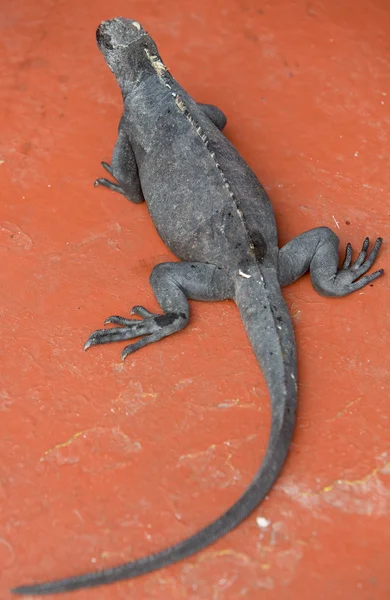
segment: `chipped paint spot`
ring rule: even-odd
[[[201,552],[203,553],[196,555],[196,563],[200,563],[214,559],[227,556],[232,557],[239,560],[242,564],[246,564],[253,562],[249,557],[249,556],[241,552],[238,552],[232,549],[228,548],[223,550],[217,551]]]
[[[347,412],[349,408],[353,406],[357,403],[361,401],[361,397],[359,397],[354,400],[346,404],[346,406],[333,417],[327,420],[327,422],[331,422],[337,419],[342,416]]]
[[[141,27],[140,23],[136,21],[132,21],[133,26],[138,30],[142,29],[141,28]]]
[[[157,399],[157,393],[144,391],[142,384],[137,381],[130,381],[124,390],[119,393],[118,397],[114,401],[110,412],[124,412],[125,415],[134,415],[139,410]]]
[[[332,490],[336,485],[357,486],[366,484],[372,477],[376,477],[378,473],[389,466],[390,466],[390,462],[383,467],[378,467],[368,474],[362,478],[354,480],[340,479],[336,480],[327,486],[326,485],[320,492],[327,493]]]
[[[251,278],[251,275],[250,275],[246,273],[244,273],[240,268],[239,273],[239,275],[243,277],[248,279]]]
[[[80,438],[91,441],[101,438],[105,438],[116,445],[121,453],[127,454],[142,451],[142,444],[138,441],[134,441],[118,427],[110,428],[97,427],[77,432],[64,442],[59,443],[44,452],[43,456],[39,459],[41,463],[49,459],[54,459],[60,464],[71,463],[78,462],[79,458],[77,454],[71,456],[67,453],[62,453],[61,450],[71,446],[76,440]]]
[[[15,552],[14,548],[10,542],[6,539],[4,537],[0,537],[0,557],[2,568],[3,569],[11,567],[15,560]]]
[[[79,432],[78,432],[73,435],[66,441],[55,445],[51,448],[44,452],[43,456],[40,459],[40,461],[43,461],[47,455],[58,449],[60,449],[69,446],[73,441],[81,436],[86,436],[87,432],[91,430],[84,430]]]
[[[390,491],[386,485],[381,481],[380,475],[388,475],[390,468],[390,461],[385,464],[374,469],[366,475],[360,478],[354,480],[346,479],[337,479],[316,491],[307,490],[303,491],[297,485],[289,483],[282,484],[281,488],[288,495],[310,509],[314,506],[322,503],[333,506],[343,512],[354,514],[382,516],[388,514],[390,507]]]
[[[227,400],[224,402],[220,402],[222,403],[217,404],[217,408],[228,408],[239,405],[240,399],[238,398],[236,398],[231,400]]]
[[[33,246],[33,242],[30,236],[23,232],[21,228],[16,224],[8,221],[4,221],[0,223],[0,234],[3,234],[8,237],[7,241],[8,247],[12,248],[12,249],[16,248],[24,250],[30,250]]]
[[[235,454],[236,444],[232,444],[229,440],[220,445],[212,444],[205,449],[197,452],[184,454],[179,457],[179,462],[191,470],[193,474],[199,481],[201,486],[208,486],[211,479],[215,481],[220,488],[225,488],[234,484],[241,479],[241,471],[235,466],[231,462]],[[203,477],[204,473],[208,473],[208,477]],[[229,449],[234,445],[233,450]]]

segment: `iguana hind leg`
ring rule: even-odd
[[[278,263],[279,279],[282,286],[288,285],[310,270],[311,279],[314,289],[322,295],[333,297],[341,297],[360,289],[375,280],[383,274],[383,268],[368,275],[365,274],[371,268],[375,261],[382,243],[381,237],[376,240],[370,253],[368,254],[369,238],[365,239],[358,257],[352,263],[352,246],[348,242],[343,265],[339,268],[339,256],[338,251],[339,239],[335,233],[327,227],[318,227],[302,234],[293,239],[280,249]]]
[[[233,297],[234,291],[230,278],[223,270],[213,265],[198,263],[181,263],[163,263],[155,267],[151,275],[150,282],[158,302],[165,314],[153,313],[141,306],[135,306],[131,312],[142,319],[129,319],[118,316],[111,316],[106,319],[105,324],[119,325],[113,328],[97,330],[91,334],[84,347],[86,351],[90,346],[133,339],[139,337],[140,339],[125,347],[122,353],[122,359],[143,347],[179,331],[188,324],[190,312],[188,298],[196,300],[211,301],[223,300]]]

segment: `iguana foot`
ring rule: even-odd
[[[141,339],[125,347],[122,352],[122,361],[130,354],[149,344],[161,339],[184,328],[188,321],[188,317],[183,313],[170,313],[162,314],[152,313],[141,306],[135,306],[130,313],[141,317],[141,319],[129,319],[118,316],[111,316],[106,319],[104,324],[112,324],[120,326],[109,329],[103,329],[97,330],[91,334],[84,346],[84,350],[87,350],[90,346],[132,339],[137,337],[141,337]]]
[[[94,185],[96,187],[100,185],[107,187],[107,188],[125,195],[125,193],[123,189],[116,183],[112,182],[105,178],[99,178],[95,180]],[[111,166],[107,163],[103,161],[102,160],[101,164],[106,171],[113,177],[113,174]]]
[[[378,238],[375,242],[372,251],[368,254],[369,240],[368,236],[364,241],[362,248],[355,261],[352,264],[352,247],[349,242],[346,247],[345,258],[340,269],[339,265],[339,238],[329,227],[319,227],[299,235],[280,249],[279,254],[278,266],[279,278],[281,285],[288,285],[310,270],[311,279],[314,289],[322,295],[330,297],[342,297],[354,292],[373,282],[383,274],[384,270],[380,269],[368,275],[365,275],[375,262],[382,244],[382,238]]]
[[[370,242],[368,236],[364,241],[360,253],[356,259],[352,264],[352,247],[349,242],[346,247],[345,258],[341,268],[337,273],[333,282],[334,287],[344,294],[349,292],[358,290],[370,283],[379,277],[384,273],[383,269],[378,270],[368,275],[362,276],[371,268],[375,261],[382,243],[382,238],[377,239],[370,253],[367,252]]]

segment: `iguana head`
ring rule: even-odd
[[[108,21],[103,21],[99,26],[96,33],[97,42],[99,47],[103,54],[107,52],[124,49],[136,42],[138,42],[147,34],[139,22],[119,17]]]
[[[114,73],[122,88],[121,81],[122,75],[126,72],[126,77],[131,79],[131,74],[136,75],[141,69],[150,68],[150,60],[147,59],[148,54],[153,56],[158,55],[157,49],[155,44],[141,24],[134,20],[118,17],[111,20],[102,22],[99,26],[96,33],[97,44],[105,59],[109,67]]]

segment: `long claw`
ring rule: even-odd
[[[369,239],[370,238],[366,237],[363,243],[362,248],[357,258],[352,267],[353,269],[357,269],[362,265],[366,258],[367,254],[367,250],[369,246]]]
[[[102,161],[101,164],[104,169],[112,176],[113,176],[113,173],[111,165],[104,161]]]
[[[160,340],[167,336],[167,332],[166,334],[163,330],[157,332],[150,335],[144,337],[136,342],[127,345],[123,350],[121,355],[123,362],[127,356],[148,345],[155,342]]]
[[[85,350],[89,348],[90,346],[104,344],[114,342],[129,340],[146,334],[153,333],[153,326],[146,324],[142,321],[137,320],[131,324],[131,326],[97,330],[91,334],[84,346]],[[154,323],[154,329],[158,328]]]
[[[371,252],[367,258],[366,262],[369,266],[370,267],[372,266],[378,254],[382,244],[383,240],[383,239],[379,237],[375,242],[375,243]]]
[[[357,280],[356,282],[352,284],[353,291],[359,290],[360,289],[378,278],[384,274],[384,269],[381,269],[369,275],[366,275]]]
[[[144,347],[149,344],[154,340],[149,341],[149,337],[152,337],[150,336],[142,338],[138,341],[128,345],[124,348],[121,354],[122,361],[124,361],[128,355],[129,355]]]
[[[93,345],[90,340],[89,338],[85,344],[84,343],[83,350],[85,351]]]
[[[113,191],[121,193],[123,195],[125,195],[125,193],[121,187],[117,184],[112,182],[105,178],[99,178],[95,180],[94,185],[96,187],[100,185],[101,185]]]
[[[104,321],[104,325],[111,324],[115,324],[130,327],[135,323],[139,323],[141,321],[128,319],[118,316],[110,316]]]
[[[157,316],[157,314],[149,311],[142,306],[138,305],[136,305],[130,310],[130,315],[134,314],[139,316],[143,318],[152,317]]]
[[[344,261],[341,268],[343,270],[345,270],[349,268],[351,264],[352,254],[352,247],[350,243],[348,241],[346,248],[345,256]]]

